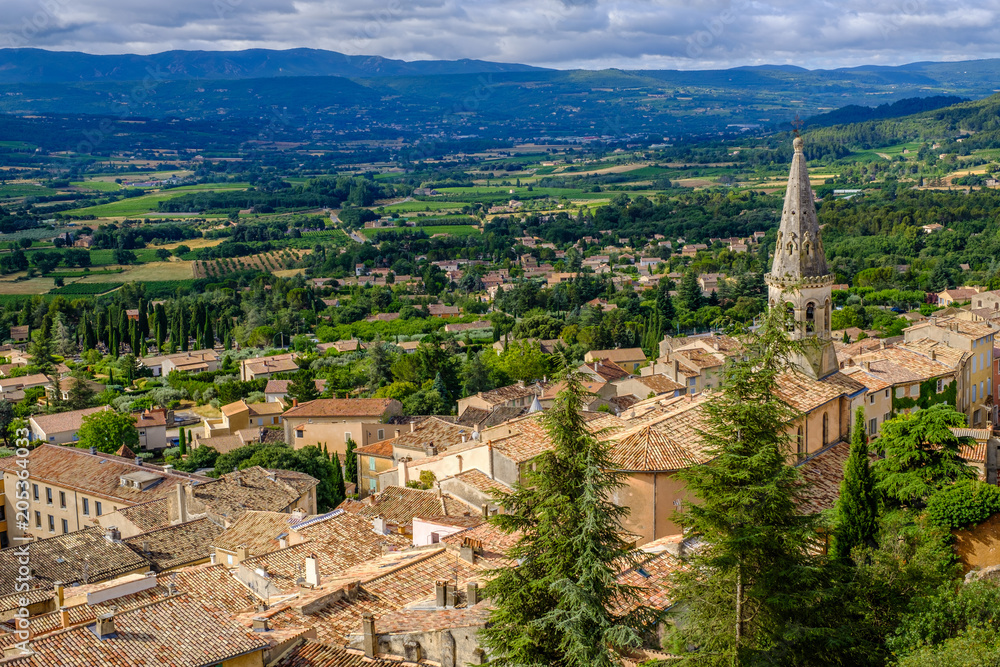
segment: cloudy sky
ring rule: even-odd
[[[94,53],[151,53],[174,49],[223,50],[308,47],[410,60],[474,58],[561,68],[669,68],[694,69],[754,64],[794,64],[811,68],[985,58],[1000,55],[1000,4],[994,0],[935,1],[931,0],[278,0],[2,0],[4,20],[0,30],[0,46],[23,46]]]

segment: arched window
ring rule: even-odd
[[[795,327],[794,307],[791,302],[786,302],[785,306],[786,312],[786,330],[790,332],[794,331]]]
[[[814,332],[815,316],[815,305],[812,303],[808,303],[806,309],[806,331],[810,333]]]
[[[824,446],[828,444],[829,440],[829,417],[828,413],[824,413],[823,418],[823,436],[822,443]]]

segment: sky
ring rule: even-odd
[[[470,58],[558,68],[697,69],[766,64],[791,64],[814,69],[872,64],[895,65],[924,60],[965,60],[1000,56],[1000,4],[994,0],[935,1],[929,0],[209,0],[2,0],[4,20],[0,26],[0,47],[19,46],[100,54],[157,52],[175,49],[201,50],[280,49],[304,47],[409,60]]]

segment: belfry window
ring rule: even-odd
[[[809,303],[806,308],[806,331],[810,333],[814,331],[815,319],[815,308],[813,303]]]

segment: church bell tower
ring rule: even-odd
[[[788,336],[804,343],[802,351],[795,354],[792,360],[805,374],[815,379],[820,379],[838,371],[839,367],[831,336],[831,295],[834,276],[829,273],[822,245],[817,215],[803,149],[803,138],[796,136],[793,142],[794,152],[771,270],[765,279],[768,286],[770,308],[787,308],[793,317]]]

